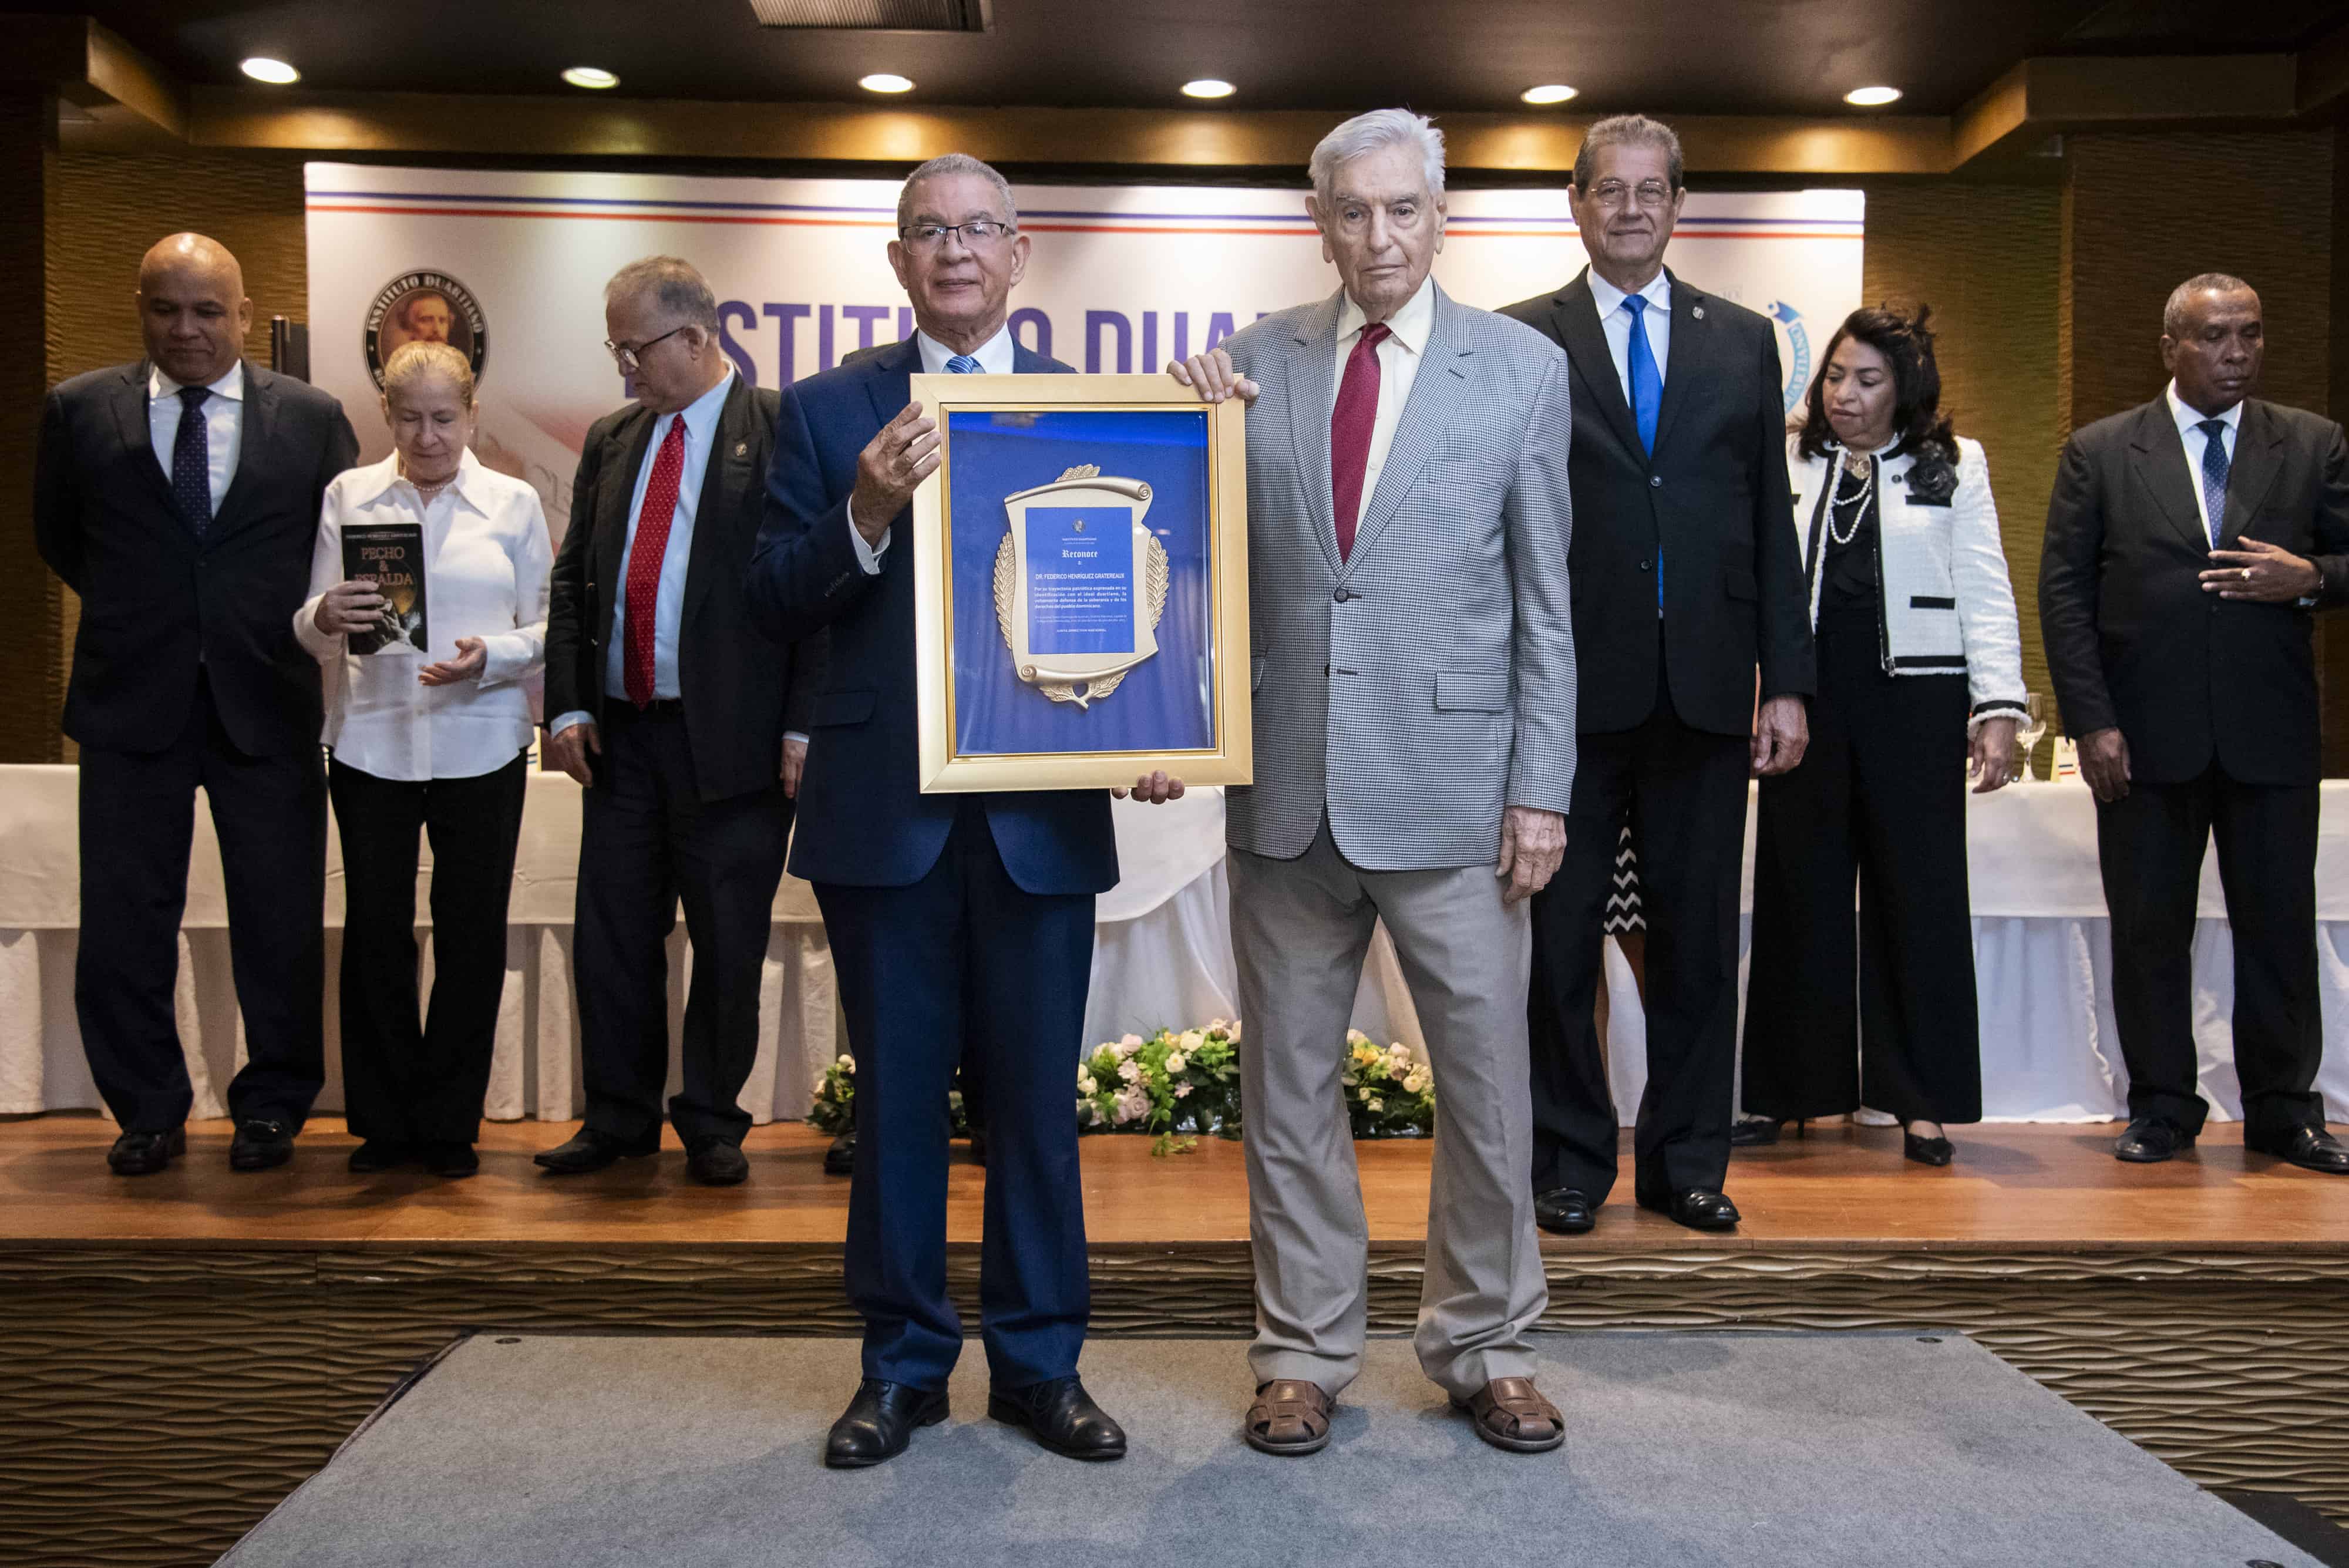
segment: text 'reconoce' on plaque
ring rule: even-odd
[[[1244,414],[1237,406],[1206,406],[1173,381],[1156,377],[1034,375],[916,377],[913,395],[940,424],[941,467],[916,496],[916,642],[923,789],[926,792],[1123,785],[1156,769],[1200,784],[1249,782]]]

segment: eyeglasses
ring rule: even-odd
[[[1635,189],[1619,179],[1601,180],[1592,187],[1589,193],[1602,207],[1614,208],[1623,207],[1629,199],[1635,199],[1639,206],[1648,209],[1660,209],[1668,203],[1673,192],[1671,188],[1662,182],[1651,180],[1640,182]]]
[[[625,374],[633,376],[639,368],[641,355],[652,347],[682,331],[693,323],[686,323],[642,344],[632,346],[617,343],[608,339],[604,340],[604,346]]]
[[[949,235],[960,234],[966,244],[975,248],[992,245],[1009,236],[1015,230],[1011,223],[995,220],[976,220],[959,224],[920,223],[903,226],[899,232],[904,242],[920,250],[933,250],[943,246]]]

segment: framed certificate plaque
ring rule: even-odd
[[[921,785],[928,793],[1123,786],[1159,768],[1190,784],[1248,784],[1251,776],[1244,409],[1237,400],[1212,406],[1163,375],[916,375],[911,392],[942,430],[941,463],[913,500]]]

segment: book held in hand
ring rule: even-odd
[[[350,633],[347,642],[352,654],[422,654],[427,646],[426,597],[421,524],[403,523],[345,527],[342,536],[343,564],[346,578],[371,580],[385,601],[377,630]]]

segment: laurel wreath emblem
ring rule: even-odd
[[[999,631],[1008,650],[1012,647],[1012,626],[1017,591],[1016,550],[1009,525],[995,555],[993,590]],[[1170,582],[1169,560],[1163,545],[1155,536],[1148,536],[1143,580],[1143,603],[1154,631],[1162,618]],[[1088,682],[1044,682],[1036,688],[1055,702],[1073,702],[1087,710],[1091,701],[1112,694],[1130,670],[1119,670]],[[1084,464],[1067,469],[1055,483],[1098,477],[1099,465]],[[1032,668],[1019,671],[1024,681],[1032,675]]]

